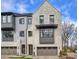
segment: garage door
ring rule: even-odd
[[[17,47],[1,47],[1,54],[4,55],[13,55],[17,54]]]
[[[40,56],[53,56],[57,55],[57,47],[38,47],[37,50],[37,55]]]

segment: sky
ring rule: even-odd
[[[43,0],[1,0],[1,11],[4,12],[10,12],[23,13],[32,13],[38,9],[40,5],[45,1]],[[48,0],[50,4],[61,12],[62,16],[62,22],[67,21],[68,21],[76,25],[77,21],[77,1],[75,0]]]

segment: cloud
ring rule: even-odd
[[[30,6],[22,3],[18,3],[20,4],[17,4],[16,8],[17,6],[17,10],[15,10],[19,13],[27,13],[28,12],[27,8]]]
[[[15,8],[14,1],[12,0],[2,0],[1,3],[1,11],[5,11],[4,12],[15,10]]]
[[[1,3],[1,11],[4,12],[14,12],[23,13],[27,13],[28,12],[27,8],[29,7],[29,4],[26,4],[22,2],[16,2],[16,0],[2,0]],[[33,2],[32,1],[32,3],[33,3]]]

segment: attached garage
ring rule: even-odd
[[[17,53],[17,47],[1,47],[1,54],[4,55],[16,55]]]
[[[57,47],[38,47],[37,50],[37,55],[40,56],[53,56],[57,55]]]

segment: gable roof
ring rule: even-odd
[[[50,4],[48,0],[44,0],[44,1],[37,9],[37,11],[36,9],[34,13],[38,11],[45,2],[46,2],[53,8],[58,12],[61,14],[61,12],[59,10],[52,6],[51,2]]]

